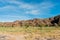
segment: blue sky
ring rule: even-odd
[[[60,0],[0,0],[0,21],[4,22],[9,21],[22,20],[26,20],[36,18],[47,18],[58,15],[60,14]]]

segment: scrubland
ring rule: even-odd
[[[0,27],[0,40],[60,40],[60,27],[26,27],[28,28],[24,27]]]

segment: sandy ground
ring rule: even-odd
[[[46,32],[36,32],[32,33],[26,32],[0,32],[0,40],[60,40],[60,30],[55,30],[51,32],[46,33],[48,32],[44,33]]]

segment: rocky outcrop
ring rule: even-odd
[[[54,26],[60,26],[60,15],[56,16],[55,16],[51,22],[53,25]]]
[[[24,26],[29,27],[29,26],[36,27],[49,26],[60,26],[60,15],[50,18],[44,19],[37,19],[37,18],[30,20],[23,20],[19,21],[19,20],[12,22],[0,22],[0,26],[3,27],[20,27]]]
[[[16,21],[14,21],[12,25],[14,26],[12,27],[18,27],[22,26],[22,22],[18,20]]]

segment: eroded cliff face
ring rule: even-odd
[[[19,21],[19,20],[12,22],[3,22],[5,23],[1,22],[0,21],[0,26],[3,27],[20,27],[24,26],[29,27],[29,26],[36,27],[49,26],[60,26],[60,15],[50,18],[44,19],[38,19],[26,20]]]

